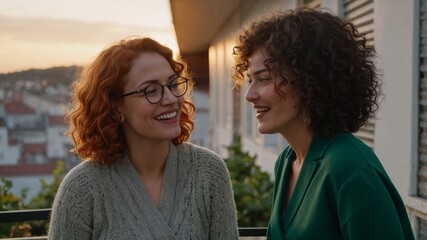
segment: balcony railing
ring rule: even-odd
[[[7,223],[20,222],[38,220],[48,220],[50,216],[51,209],[34,209],[32,210],[26,210],[4,211],[0,211],[0,223]],[[255,237],[266,236],[266,227],[239,227],[239,233],[240,237]],[[13,239],[22,239],[43,240],[48,238],[44,236],[45,237],[17,238],[11,238]]]

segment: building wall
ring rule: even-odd
[[[239,25],[238,19],[235,15],[229,22],[229,23],[218,36],[209,49],[210,89],[210,98],[215,100],[210,100],[210,112],[213,113],[210,117],[209,136],[210,136],[209,147],[213,150],[224,156],[226,152],[225,146],[231,143],[233,134],[232,123],[233,117],[232,104],[232,84],[230,76],[230,67],[233,60],[231,53],[232,49],[232,45],[234,42],[234,31]]]
[[[3,154],[3,161],[0,165],[13,165],[18,164],[18,163],[20,156],[20,146],[17,144],[13,145],[9,145],[9,146],[5,148],[5,152],[0,150]]]
[[[68,128],[69,127],[65,125],[63,126],[50,126],[46,128],[47,138],[47,155],[48,159],[62,159],[67,155],[65,155],[68,151],[67,147],[71,144],[71,139],[68,137],[63,136],[65,132]]]
[[[385,98],[378,113],[375,129],[375,150],[402,196],[408,196],[416,193],[416,186],[412,185],[413,178],[416,174],[418,135],[418,104],[419,40],[419,26],[418,22],[419,16],[419,10],[418,1],[399,1],[375,0],[375,41],[379,59],[377,65],[383,74],[383,89]]]
[[[258,156],[257,160],[263,169],[272,172],[272,167],[274,163],[275,157],[280,149],[282,149],[284,141],[275,135],[270,137],[260,136],[254,129],[250,135],[244,134],[244,129],[252,129],[256,127],[252,119],[253,110],[249,112],[247,108],[248,105],[243,98],[245,90],[243,87],[238,93],[240,103],[236,105],[233,102],[233,83],[231,79],[231,68],[234,62],[232,51],[239,33],[239,29],[246,24],[252,19],[261,16],[271,9],[290,8],[296,6],[296,1],[264,0],[266,1],[255,1],[255,5],[249,6],[243,2],[239,12],[237,11],[215,38],[210,46],[209,51],[210,89],[210,98],[212,99],[210,105],[210,142],[209,147],[223,156],[227,155],[226,149],[223,147],[232,143],[233,133],[241,133],[244,149]],[[270,148],[265,148],[264,143],[265,138],[276,139],[276,147]],[[239,117],[239,124],[233,123],[233,118]],[[236,111],[232,106],[239,106],[241,111]],[[236,112],[243,114],[240,116],[235,116]]]
[[[195,90],[193,93],[193,102],[196,108],[196,112],[193,119],[194,125],[194,129],[190,140],[191,142],[204,147],[208,147],[209,137],[209,126],[205,123],[209,123],[209,95],[207,92]]]
[[[7,127],[10,128],[34,128],[42,125],[43,121],[40,115],[34,114],[27,114],[23,115],[9,115],[5,117]]]
[[[18,144],[13,145],[11,146],[9,145],[8,130],[5,126],[0,126],[0,166],[3,165],[13,165],[18,163],[19,155],[19,151]]]
[[[53,102],[47,98],[46,99],[42,97],[28,93],[23,96],[23,102],[37,111],[37,113],[46,113],[49,115],[60,115],[64,114],[64,108],[67,106]]]

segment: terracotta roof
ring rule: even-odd
[[[9,146],[13,146],[18,144],[18,140],[15,138],[10,138],[8,142],[9,142]]]
[[[52,126],[59,126],[66,125],[66,123],[64,121],[64,116],[49,116],[49,125]]]
[[[23,103],[14,101],[15,102],[9,102],[5,104],[6,113],[16,115],[20,115],[35,114],[36,112],[34,109]]]
[[[23,154],[28,153],[45,153],[46,151],[46,143],[34,143],[28,144],[28,143],[23,145]]]
[[[52,173],[56,166],[56,162],[52,162],[48,164],[38,165],[32,164],[34,165],[16,165],[0,166],[0,176],[14,176],[31,175],[48,174]]]

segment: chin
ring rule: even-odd
[[[268,129],[268,128],[262,126],[258,126],[258,128],[257,129],[260,134],[273,134],[278,133],[272,129]]]
[[[260,128],[257,129],[260,134],[268,134],[269,132],[264,129]]]

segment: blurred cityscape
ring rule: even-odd
[[[31,70],[0,75],[0,177],[5,177],[13,182],[12,192],[18,196],[25,188],[26,194],[26,200],[28,200],[40,191],[41,187],[40,179],[44,179],[48,183],[52,181],[52,173],[58,162],[63,160],[66,172],[80,162],[78,158],[69,152],[72,146],[71,139],[64,134],[68,127],[64,121],[64,111],[69,103],[69,87],[79,67],[67,67],[54,68],[43,70]],[[198,110],[194,119],[195,130],[190,141],[203,146],[207,145],[208,128],[203,128],[209,119],[208,114],[209,101],[207,93],[197,90],[193,95],[193,101]]]

